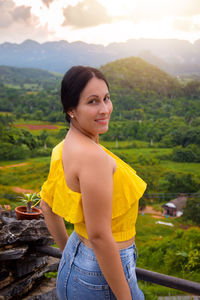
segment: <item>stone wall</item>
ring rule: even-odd
[[[50,299],[52,300],[57,299],[55,286],[57,282],[55,278],[47,279],[44,273],[57,271],[59,259],[50,257],[44,254],[39,251],[40,247],[52,245],[54,242],[48,231],[43,217],[37,220],[17,220],[16,216],[14,211],[1,211],[0,214],[0,300],[18,299],[31,300],[35,299],[40,300]]]

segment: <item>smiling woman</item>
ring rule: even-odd
[[[104,133],[108,130],[108,125],[110,117],[112,110],[112,103],[110,100],[110,96],[108,91],[108,87],[104,80],[94,77],[90,79],[87,85],[87,89],[84,89],[80,96],[79,105],[75,108],[71,108],[67,114],[71,116],[72,121],[72,125],[82,132],[89,136],[91,136],[94,141],[98,143],[98,135]]]
[[[135,233],[135,227],[138,211],[138,203],[146,187],[145,182],[137,176],[134,170],[111,152],[99,144],[99,135],[108,131],[109,120],[113,109],[108,84],[104,76],[99,70],[90,67],[74,66],[66,73],[62,81],[61,90],[61,98],[67,121],[70,122],[70,128],[64,140],[55,147],[52,154],[50,171],[47,181],[43,184],[41,192],[41,205],[48,228],[63,253],[58,272],[57,285],[59,300],[68,299],[108,299],[129,300],[134,299],[143,300],[144,296],[138,286],[135,273],[136,257],[136,249],[134,241]],[[62,218],[74,224],[74,232],[68,237]]]

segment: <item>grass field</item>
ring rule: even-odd
[[[125,149],[130,147],[133,148],[147,148],[149,147],[149,143],[144,141],[135,140],[131,141],[101,141],[100,139],[100,143],[106,147],[110,149],[116,149],[116,150],[120,148],[121,149]]]
[[[25,120],[21,119],[23,120],[17,120],[19,121],[15,123],[14,126],[17,127],[25,129],[29,131],[34,135],[40,135],[44,129],[49,135],[53,135],[57,133],[60,129],[66,129],[66,125],[63,123],[62,122],[58,123],[53,123],[42,121],[33,121]]]
[[[155,218],[150,214],[146,214],[142,217],[141,213],[138,217],[136,225],[136,244],[138,251],[137,267],[146,269],[169,275],[167,271],[160,260],[160,255],[159,251],[163,248],[162,240],[163,241],[167,239],[173,241],[177,234],[185,228],[193,228],[192,226],[183,222],[181,218],[167,218],[163,219]],[[183,292],[169,288],[160,286],[155,284],[152,284],[142,281],[139,282],[140,288],[145,292],[145,299],[150,300],[157,299],[157,296],[166,296],[179,295],[184,294]],[[173,274],[173,276],[181,278],[199,282],[200,278],[200,271],[185,273],[185,272],[181,265],[178,273]],[[151,247],[157,243],[161,246],[155,251],[148,253],[149,257],[150,265],[149,265],[147,256],[144,260],[144,251],[147,247]],[[172,223],[175,227],[170,227],[165,225],[157,224],[156,223],[158,220]],[[174,246],[169,241],[168,247],[172,251]],[[152,270],[152,260],[154,261],[154,266]],[[192,247],[198,247],[198,243]],[[189,229],[184,229],[185,232]],[[199,228],[193,227],[197,230]],[[174,254],[177,254],[176,250]],[[181,250],[181,243],[180,248]]]
[[[12,113],[10,112],[0,112],[0,115],[4,116],[5,115],[12,115]]]
[[[155,173],[158,177],[162,172],[173,171],[188,172],[195,175],[200,177],[200,172],[199,163],[181,163],[175,162],[168,160],[162,160],[156,157],[161,156],[170,155],[172,149],[158,148],[133,148],[127,149],[124,147],[130,146],[131,142],[118,142],[118,147],[121,147],[121,149],[115,149],[115,142],[101,142],[105,147],[109,148],[118,155],[123,155],[127,156],[130,161],[131,165],[137,170],[135,171],[148,170],[154,176]],[[30,189],[39,190],[48,173],[50,160],[50,157],[39,157],[35,158],[31,158],[26,160],[8,161],[1,161],[0,175],[1,177],[0,182],[1,186],[4,186],[11,191],[13,186],[18,186],[24,188]],[[15,165],[22,164],[27,163],[24,165],[15,166],[6,168],[5,166],[10,166]],[[146,143],[142,144],[146,147]]]
[[[168,168],[168,170],[176,170],[182,172],[186,172],[193,173],[199,176],[200,176],[200,163],[184,163],[180,162],[164,161],[160,161],[160,165],[165,168]]]

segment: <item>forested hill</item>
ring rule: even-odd
[[[161,70],[157,67],[147,62],[140,58],[132,57],[118,60],[114,62],[109,63],[104,66],[100,68],[105,75],[111,85],[114,89],[126,90],[128,92],[144,95],[155,95],[163,97],[167,96],[168,97],[176,96],[181,94],[181,86],[178,80],[169,75],[165,72]]]
[[[39,69],[27,68],[21,68],[4,66],[0,66],[0,83],[14,85],[18,85],[22,86],[25,84],[36,84],[41,85],[45,82],[50,82],[54,81],[56,82],[59,78],[60,80],[61,75]]]
[[[110,83],[111,94],[114,107],[113,119],[116,120],[121,119],[136,120],[140,120],[140,121],[149,119],[153,120],[163,118],[168,118],[176,116],[185,118],[186,116],[190,117],[199,116],[200,104],[200,82],[196,81],[191,81],[184,85],[174,77],[166,73],[155,66],[148,63],[140,58],[131,57],[124,59],[118,60],[101,67],[101,69]]]
[[[107,78],[110,85],[111,96],[114,106],[112,120],[133,120],[137,121],[150,120],[165,118],[180,117],[185,119],[194,121],[195,119],[200,117],[200,81],[191,81],[184,85],[175,78],[149,63],[140,58],[130,57],[106,64],[100,68]],[[59,92],[62,75],[54,74],[44,71],[36,69],[25,69],[1,66],[0,69],[0,111],[12,112],[17,116],[39,120],[58,121],[64,121],[60,100]]]

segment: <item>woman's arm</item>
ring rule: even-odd
[[[68,239],[68,236],[63,219],[63,218],[55,214],[49,206],[44,200],[41,200],[40,204],[40,208],[41,208],[44,215],[47,227],[54,240],[58,246],[61,251],[63,251],[64,248]]]
[[[92,157],[89,154],[84,160],[85,165],[81,166],[79,177],[82,199],[85,220],[88,236],[91,243],[101,269],[110,287],[118,300],[130,300],[132,299],[129,287],[125,276],[117,246],[112,234],[111,227],[112,209],[113,187],[113,163],[107,156],[99,152]]]

